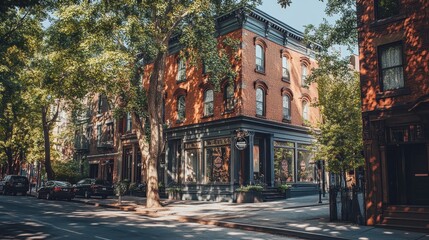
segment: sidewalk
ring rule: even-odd
[[[118,207],[118,201],[116,197],[105,199],[95,197],[90,199],[80,198],[76,198],[72,201],[98,206],[121,209],[127,211],[134,211],[140,214],[146,215],[164,220],[173,220],[185,222],[196,222],[202,224],[207,224],[220,226],[282,235],[293,236],[309,239],[359,239],[363,240],[384,239],[429,240],[429,236],[422,233],[395,230],[369,226],[362,226],[351,224],[335,222],[329,222],[329,207],[327,198],[323,198],[321,204],[318,203],[318,195],[302,197],[292,198],[279,201],[259,203],[238,204],[234,203],[218,202],[184,201],[162,199],[163,209],[145,209],[145,198],[140,197],[126,196],[122,197],[122,205]]]

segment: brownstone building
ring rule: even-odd
[[[303,34],[274,18],[259,10],[243,8],[225,14],[217,19],[218,43],[227,36],[239,40],[240,46],[232,63],[237,73],[236,80],[221,82],[219,91],[210,83],[203,67],[195,68],[179,57],[179,46],[175,39],[171,41],[166,73],[166,85],[165,110],[167,147],[165,161],[161,164],[165,171],[162,177],[166,185],[178,184],[182,186],[183,198],[205,200],[231,201],[235,190],[238,186],[259,183],[273,188],[277,185],[289,183],[293,186],[292,191],[294,195],[317,193],[317,187],[311,148],[314,139],[310,132],[310,127],[315,126],[319,119],[318,109],[311,106],[318,96],[315,84],[307,85],[304,79],[316,65],[314,56],[317,45],[309,46],[303,43]],[[146,73],[150,73],[151,66],[147,66]],[[241,144],[247,145],[243,150]]]
[[[429,93],[429,2],[425,0],[373,0],[367,1],[357,0],[360,59],[364,140],[367,176],[366,222],[370,225],[379,224],[393,226],[407,226],[412,229],[429,231],[429,107],[428,103]]]

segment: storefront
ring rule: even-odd
[[[282,125],[265,125],[263,121],[257,123],[249,122],[247,118],[241,117],[228,120],[228,125],[223,121],[215,122],[208,124],[172,129],[167,130],[168,145],[166,159],[164,180],[167,187],[179,185],[182,189],[184,199],[224,201],[232,201],[234,190],[240,186],[252,184],[260,184],[267,187],[273,187],[287,183],[292,185],[301,195],[317,193],[314,161],[312,157],[311,146],[313,139],[306,128],[296,127],[286,127]]]

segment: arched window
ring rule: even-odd
[[[234,88],[233,84],[229,83],[227,83],[224,88],[224,107],[226,112],[228,111],[232,111],[234,108]]]
[[[289,82],[290,80],[289,63],[289,61],[287,57],[286,56],[282,56],[282,80]]]
[[[179,82],[185,81],[186,79],[186,64],[184,59],[182,58],[181,57],[178,61],[178,66],[177,79],[175,79]]]
[[[256,47],[256,71],[263,72],[264,72],[264,49],[261,45],[257,44]]]
[[[291,106],[290,102],[290,98],[289,95],[285,95],[287,94],[283,95],[283,119],[286,120],[290,120],[291,118],[291,111],[290,106]]]
[[[204,94],[204,116],[209,116],[213,115],[214,107],[214,94],[213,90],[209,89],[210,90],[206,90]]]
[[[302,86],[307,86],[306,80],[307,78],[307,70],[308,72],[307,65],[305,64],[301,64],[301,82]]]
[[[309,121],[309,105],[308,101],[304,100],[302,103],[302,112],[303,110],[302,114],[304,123],[307,121]]]
[[[177,102],[177,120],[179,121],[183,121],[185,118],[186,107],[185,102],[185,97],[186,96],[182,95],[178,97]]]
[[[259,116],[265,116],[265,90],[260,87],[259,86],[256,90],[256,115]]]

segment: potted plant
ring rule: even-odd
[[[128,188],[129,193],[132,197],[133,195],[133,194],[137,189],[137,184],[134,182],[130,184]]]
[[[290,197],[290,191],[291,185],[287,184],[282,184],[278,186],[278,191],[282,193],[283,195],[284,193],[284,196],[286,199],[289,195]]]
[[[259,185],[249,185],[245,186],[242,186],[236,189],[235,192],[235,198],[237,203],[246,203],[263,202],[262,192],[263,188],[263,186]]]
[[[182,198],[182,189],[180,185],[176,185],[168,187],[165,189],[168,194],[168,199],[173,200],[181,200]]]

